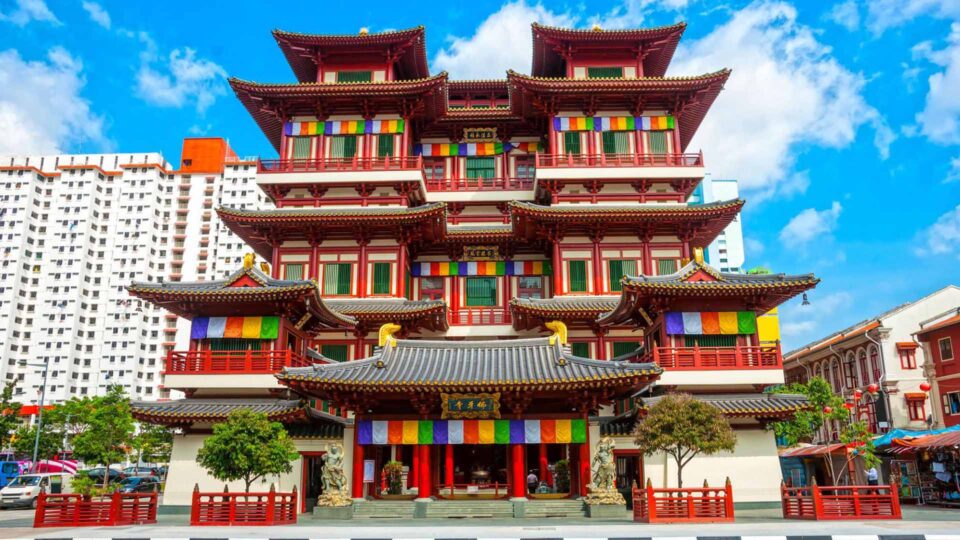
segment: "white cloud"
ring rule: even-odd
[[[597,24],[606,29],[634,28],[644,25],[646,21],[646,16],[655,11],[672,11],[677,12],[685,10],[694,0],[623,0],[620,5],[616,6],[604,15],[596,15],[587,19],[590,25]]]
[[[89,143],[102,147],[108,146],[103,133],[103,119],[91,111],[90,103],[80,95],[85,82],[81,62],[64,49],[57,47],[50,50],[45,60],[25,61],[15,49],[0,51],[0,134],[0,154],[15,155],[65,152],[78,145]]]
[[[841,148],[852,143],[861,125],[868,124],[882,132],[875,140],[882,158],[894,136],[878,112],[866,102],[861,94],[866,81],[862,75],[850,71],[831,55],[831,48],[818,41],[812,29],[798,22],[796,8],[785,2],[758,1],[735,13],[730,20],[701,39],[681,44],[670,74],[685,75],[711,72],[725,66],[733,69],[732,75],[691,145],[692,150],[703,148],[712,172],[721,177],[737,177],[745,190],[768,195],[781,189],[799,152],[805,144]]]
[[[858,29],[860,25],[860,20],[859,7],[856,0],[847,0],[834,6],[826,15],[828,19],[845,28],[850,31],[854,31]]]
[[[437,53],[432,66],[435,71],[447,71],[454,79],[503,78],[507,69],[528,73],[532,54],[532,45],[529,26],[534,22],[555,26],[571,26],[577,21],[573,15],[554,13],[541,4],[529,5],[523,0],[505,4],[481,23],[474,34],[468,38],[451,36],[447,38],[449,44]]]
[[[867,2],[867,23],[871,30],[877,33],[881,33],[889,28],[901,25],[919,16],[928,15],[939,18],[960,18],[960,3],[956,0],[871,0]]]
[[[47,22],[56,25],[60,25],[60,22],[43,0],[16,0],[16,9],[9,12],[0,12],[0,21],[6,21],[21,27],[33,21]]]
[[[780,311],[781,333],[787,341],[794,341],[789,338],[801,338],[810,339],[812,333],[824,323],[833,323],[837,313],[842,313],[848,310],[853,304],[853,296],[849,293],[843,291],[820,296],[817,291],[809,292],[809,306],[795,300],[785,305]]]
[[[165,59],[158,54],[158,47],[148,33],[121,31],[123,35],[137,39],[145,46],[140,55],[141,64],[136,76],[136,88],[138,95],[150,104],[163,107],[183,108],[192,104],[201,115],[215,102],[218,97],[226,94],[225,84],[226,72],[221,66],[212,61],[197,57],[196,51],[188,47],[171,51]]]
[[[918,238],[919,247],[915,250],[917,255],[922,256],[951,254],[960,260],[960,204],[956,208],[940,216],[935,223],[919,233]]]
[[[960,157],[956,157],[950,159],[950,169],[947,174],[944,180],[944,183],[948,183],[960,181]]]
[[[916,117],[921,133],[934,142],[945,144],[955,144],[960,143],[960,83],[960,22],[954,22],[945,48],[937,50],[928,42],[920,43],[912,49],[915,57],[921,57],[944,69],[932,74],[928,79],[929,86],[924,108]]]
[[[751,237],[745,237],[744,242],[745,246],[747,255],[753,257],[759,256],[763,253],[765,249],[765,245],[759,240]]]
[[[804,246],[822,236],[831,234],[836,228],[843,207],[838,201],[834,201],[830,208],[822,210],[811,208],[805,209],[792,218],[780,232],[779,238],[788,248]]]
[[[111,19],[109,14],[99,3],[85,0],[81,3],[83,8],[94,22],[106,29],[111,29]]]

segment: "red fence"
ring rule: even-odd
[[[702,522],[732,522],[734,518],[734,508],[731,483],[728,478],[724,488],[709,488],[704,481],[704,488],[653,488],[649,479],[644,489],[633,487],[633,505],[634,521],[650,523]]]
[[[452,325],[499,325],[511,323],[511,316],[509,310],[498,308],[473,308],[469,309],[461,309],[457,311],[452,311],[448,313],[448,322]]]
[[[313,363],[300,355],[288,349],[254,351],[248,350],[224,351],[197,350],[189,351],[169,351],[167,357],[166,374],[269,374],[278,373],[284,367],[297,367],[308,366]]]
[[[643,361],[656,363],[662,367],[675,370],[744,369],[774,369],[782,367],[782,358],[779,344],[771,346],[699,347],[672,347],[668,346],[654,347],[650,354],[644,357]]]
[[[901,519],[901,511],[896,486],[828,486],[788,487],[781,484],[783,518],[790,519],[830,520]]]
[[[459,179],[430,179],[426,180],[426,186],[428,191],[493,191],[516,190],[529,190],[533,189],[534,180],[531,178],[461,178]]]
[[[598,166],[613,167],[703,167],[703,158],[702,153],[666,153],[662,154],[642,153],[610,154],[606,153],[596,154],[571,154],[562,155],[546,154],[537,154],[536,161],[536,168],[594,167]]]
[[[77,494],[48,494],[42,493],[38,496],[34,527],[68,527],[128,525],[156,523],[158,497],[157,493],[125,493],[115,492],[109,496],[95,499]]]
[[[291,493],[275,492],[272,486],[270,492],[248,493],[215,492],[203,493],[195,486],[192,502],[190,522],[191,526],[225,526],[236,525],[259,526],[294,524],[297,520],[297,492],[295,486]]]
[[[258,173],[323,172],[354,171],[420,170],[422,167],[422,159],[418,156],[406,156],[408,157],[336,158],[312,159],[282,159],[258,160]]]

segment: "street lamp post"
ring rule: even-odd
[[[37,473],[39,445],[41,433],[43,417],[43,412],[48,371],[48,363],[38,364],[31,364],[24,361],[20,365],[35,367],[39,367],[43,368],[43,378],[41,386],[41,391],[38,409],[38,416],[32,460],[32,472]]]

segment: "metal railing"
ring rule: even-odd
[[[279,349],[275,350],[216,350],[168,351],[165,374],[269,374],[278,373],[284,367],[300,367],[312,365],[311,361],[288,349]]]
[[[422,170],[422,160],[420,156],[391,157],[383,157],[324,158],[310,159],[280,159],[258,160],[258,173],[321,172],[360,171]]]
[[[662,367],[674,370],[713,370],[736,369],[773,369],[782,367],[782,360],[780,344],[768,346],[698,347],[681,347],[663,346],[655,347],[640,360],[655,363]]]
[[[632,153],[614,154],[610,153],[588,154],[536,154],[536,168],[596,167],[703,167],[703,156],[701,151],[700,153]]]

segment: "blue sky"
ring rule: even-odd
[[[606,28],[659,25],[684,20],[689,24],[669,75],[697,74],[730,66],[734,73],[690,148],[704,150],[708,168],[715,176],[739,178],[748,203],[743,215],[749,266],[762,265],[789,273],[814,272],[823,279],[807,307],[794,300],[782,310],[785,347],[792,347],[957,280],[960,225],[960,0],[709,1],[696,0],[464,3],[438,2],[290,2],[216,1],[0,0],[0,155],[47,152],[160,151],[172,162],[178,161],[181,138],[191,135],[225,136],[240,155],[272,155],[273,150],[225,84],[229,76],[268,82],[290,81],[294,78],[269,32],[274,28],[306,32],[352,33],[365,26],[372,31],[425,25],[432,71],[447,70],[453,78],[501,77],[507,68],[529,72],[531,22],[585,27],[597,23]]]

